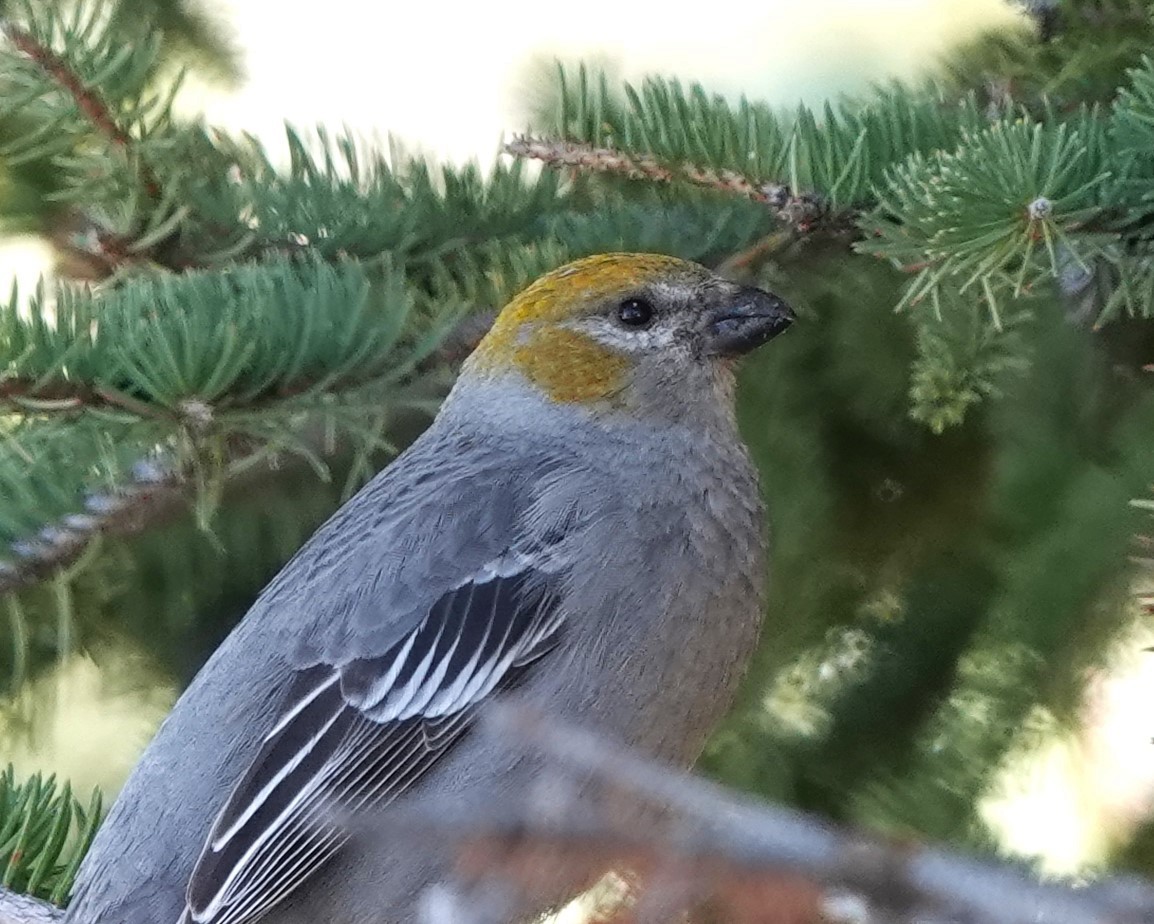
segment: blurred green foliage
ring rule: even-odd
[[[101,796],[97,791],[86,805],[76,799],[67,783],[60,785],[51,777],[44,779],[39,774],[18,782],[9,767],[6,772],[0,772],[0,886],[23,893],[44,898],[57,904],[65,903],[78,866],[95,832],[101,817]]]
[[[939,437],[910,420],[903,400],[912,350],[911,331],[891,309],[900,280],[884,267],[865,268],[829,253],[774,284],[805,312],[791,334],[751,361],[742,375],[742,425],[761,468],[773,525],[772,593],[764,640],[743,707],[715,740],[705,765],[728,782],[848,821],[954,841],[986,844],[989,838],[978,817],[980,802],[1037,707],[1070,728],[1079,721],[1083,683],[1136,616],[1130,597],[1132,537],[1146,525],[1146,514],[1127,505],[1129,498],[1146,493],[1154,466],[1154,398],[1145,384],[1112,361],[1097,333],[1039,320],[1020,330],[1033,358],[1027,373],[1006,395]]]
[[[109,0],[101,4],[101,15],[107,17],[108,33],[120,49],[144,42],[157,41],[161,67],[169,79],[182,69],[194,69],[198,75],[223,87],[236,86],[242,77],[241,56],[227,25],[211,7],[200,0]],[[59,224],[66,219],[56,198],[62,184],[62,170],[50,157],[38,156],[17,164],[0,162],[0,231],[7,233],[30,233],[53,234]],[[40,125],[35,115],[24,111],[0,120],[0,148],[31,135]],[[34,0],[33,4],[46,15],[65,14],[84,5],[76,0]]]

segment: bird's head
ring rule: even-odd
[[[762,290],[729,282],[700,265],[665,255],[614,253],[585,258],[556,269],[531,284],[506,306],[462,369],[465,377],[514,377],[556,402],[585,406],[595,413],[622,412],[677,419],[694,413],[700,404],[731,403],[734,361],[784,331],[794,319],[791,309],[779,298]]]

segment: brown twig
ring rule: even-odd
[[[75,381],[59,381],[40,384],[25,378],[15,377],[0,380],[0,406],[8,404],[24,411],[33,410],[39,413],[65,413],[85,409],[126,410],[139,416],[167,419],[174,419],[174,415],[157,406],[104,386]]]
[[[598,148],[588,144],[526,137],[518,137],[505,145],[506,152],[514,156],[539,160],[553,168],[568,167],[600,172],[608,172],[635,179],[648,179],[660,182],[669,182],[677,178],[677,174],[650,155],[634,155],[607,148]],[[735,182],[728,191],[740,193],[764,201],[756,189],[743,178],[734,175]]]
[[[131,146],[132,140],[114,119],[107,104],[96,90],[85,86],[79,76],[72,71],[62,58],[49,48],[41,44],[28,33],[12,23],[5,23],[4,31],[12,45],[35,63],[64,89],[73,100],[76,106],[100,132],[116,145],[127,148]]]
[[[1116,877],[1082,888],[1040,881],[1030,871],[1004,863],[965,856],[935,847],[889,841],[834,827],[821,819],[761,802],[642,757],[597,735],[521,705],[494,702],[485,713],[484,723],[493,732],[543,753],[561,770],[628,793],[681,819],[676,836],[656,848],[675,855],[721,858],[731,866],[805,878],[828,891],[859,896],[897,921],[950,920],[978,924],[1135,924],[1154,920],[1154,884],[1134,877]],[[521,837],[554,839],[572,832],[527,807],[521,817],[500,819],[457,818],[455,823],[469,831],[488,830],[488,834],[519,833]],[[620,833],[600,819],[602,835],[612,842]]]
[[[773,231],[742,250],[730,255],[717,268],[718,274],[736,281],[755,285],[765,264],[784,251],[797,238],[792,229],[787,228]]]
[[[117,267],[132,263],[141,263],[151,259],[174,270],[186,269],[197,264],[178,255],[161,257],[172,236],[153,245],[146,254],[133,251],[131,237],[114,231],[87,216],[74,212],[64,212],[65,218],[61,226],[50,235],[67,261],[67,265],[79,278],[103,279],[113,274]],[[90,124],[114,147],[131,154],[137,140],[117,118],[113,109],[97,88],[89,85],[72,69],[66,59],[42,43],[29,32],[10,22],[5,22],[2,29],[9,42],[60,87]],[[142,157],[128,157],[129,163],[134,164],[138,179],[149,199],[158,203],[162,197],[162,186],[155,172]]]
[[[13,46],[32,61],[61,87],[72,99],[79,111],[113,144],[126,150],[130,149],[134,143],[132,137],[117,121],[107,103],[96,89],[86,85],[61,56],[42,44],[26,31],[9,22],[5,24],[4,31]],[[160,197],[160,184],[147,166],[143,162],[140,166],[141,179],[148,194],[155,199]]]
[[[190,483],[179,473],[147,460],[134,467],[134,480],[120,488],[90,494],[83,511],[67,515],[7,549],[0,545],[0,595],[35,584],[77,561],[98,535],[130,536],[155,525],[188,508],[192,501]],[[28,380],[0,380],[0,412],[6,401],[26,411],[30,404],[36,412],[76,412],[91,409],[123,409],[141,416],[158,417],[173,426],[182,426],[194,433],[212,425],[221,407],[189,398],[169,410],[106,388],[78,383],[60,383],[34,390]],[[345,451],[347,442],[332,442],[326,427],[313,423],[304,430],[300,438],[318,455],[330,457]],[[260,409],[306,390],[297,387],[246,403],[226,405],[228,411]],[[225,443],[226,462],[230,464],[251,454],[254,442],[236,434]],[[280,465],[271,459],[227,480],[230,487],[250,478],[261,478]],[[451,359],[437,354],[441,363],[448,364]],[[14,552],[14,561],[5,561],[8,551]],[[430,365],[421,374],[431,373]]]
[[[505,145],[506,152],[514,156],[538,160],[550,167],[611,173],[633,179],[644,179],[665,183],[681,180],[697,186],[744,197],[768,206],[779,220],[804,234],[831,225],[839,228],[846,223],[847,215],[832,216],[818,195],[795,192],[783,184],[757,182],[733,170],[712,168],[691,164],[664,164],[651,154],[633,154],[606,147],[596,147],[588,143],[526,137],[518,137]]]
[[[14,563],[0,562],[0,596],[39,583],[78,560],[95,539],[102,535],[128,536],[165,520],[187,508],[189,501],[185,484],[175,476],[164,477],[134,482],[119,490],[90,496],[86,512],[66,516],[57,523],[43,528],[35,538],[13,544],[13,550],[19,552],[19,561]]]
[[[824,892],[806,877],[738,864],[724,856],[673,854],[654,841],[633,835],[585,836],[523,831],[486,837],[465,838],[456,846],[456,873],[466,882],[499,879],[523,896],[567,894],[575,881],[581,884],[577,893],[595,885],[609,869],[628,872],[630,907],[617,909],[603,924],[635,924],[678,920],[678,912],[707,907],[713,912],[712,919],[737,924],[815,924],[822,919]]]
[[[560,774],[581,779],[580,790],[561,785],[550,805],[532,795],[463,816],[452,800],[421,800],[370,818],[342,819],[360,837],[433,838],[456,856],[463,886],[496,874],[510,881],[509,907],[517,907],[518,894],[565,894],[594,880],[604,870],[622,866],[640,873],[636,904],[619,921],[650,922],[670,914],[675,905],[710,903],[740,924],[806,924],[820,911],[826,919],[845,920],[837,905],[854,905],[860,922],[963,922],[971,924],[1141,924],[1154,920],[1154,885],[1136,877],[1118,877],[1080,888],[1039,880],[1026,869],[917,844],[885,840],[838,828],[815,816],[773,806],[640,756],[598,735],[523,706],[497,702],[484,712],[482,732],[497,734],[543,754]],[[59,918],[57,909],[0,890],[0,924],[46,924]],[[610,795],[626,794],[648,809],[621,812],[619,798],[600,813],[590,795],[598,783]]]

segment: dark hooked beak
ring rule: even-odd
[[[775,295],[754,287],[742,287],[720,307],[711,310],[708,316],[705,331],[707,349],[715,355],[738,356],[758,348],[788,328],[795,318],[794,313],[786,303]]]

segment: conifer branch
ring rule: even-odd
[[[58,264],[59,275],[70,280],[96,282],[105,280],[124,268],[145,265],[150,262],[171,270],[196,267],[195,261],[178,259],[158,260],[156,250],[135,250],[132,236],[114,231],[89,214],[76,209],[68,209],[57,216],[49,230],[49,238],[62,259]]]
[[[505,145],[505,150],[511,155],[539,160],[551,167],[569,167],[616,174],[633,179],[645,179],[662,182],[684,179],[707,188],[746,196],[759,202],[769,202],[773,192],[761,188],[748,179],[730,170],[713,171],[690,165],[666,166],[649,154],[630,154],[616,150],[584,143],[526,137],[519,137]]]
[[[68,783],[58,784],[55,778],[36,774],[19,782],[10,764],[0,775],[0,923],[50,920],[59,915],[58,906],[67,899],[80,863],[90,844],[103,815],[101,793],[96,789],[87,803],[79,801]],[[19,896],[7,889],[19,890]]]
[[[192,475],[196,468],[193,462],[180,467],[174,455],[139,459],[129,469],[124,484],[86,492],[80,512],[70,512],[43,526],[33,536],[0,546],[0,553],[7,553],[8,560],[0,556],[0,596],[41,583],[80,561],[93,543],[103,537],[128,538],[170,521],[174,517],[193,509],[203,488]],[[267,478],[280,467],[276,453],[263,453],[247,439],[225,440],[223,458],[218,465],[222,487],[217,494],[246,480]],[[300,436],[295,448],[298,455],[307,457],[313,465],[320,465],[349,448],[351,441],[339,433],[335,439],[320,420]],[[196,427],[197,407],[185,408],[190,430]],[[200,413],[211,414],[210,408],[201,408]]]
[[[9,550],[17,555],[17,561],[0,561],[0,596],[40,583],[80,560],[93,542],[102,536],[126,537],[162,523],[188,507],[187,485],[178,477],[150,463],[136,465],[136,480],[119,489],[89,495],[85,504],[85,512],[66,515],[60,521],[44,526],[34,538],[13,543]]]
[[[127,148],[131,145],[132,139],[113,117],[109,108],[98,91],[85,85],[78,75],[71,70],[62,57],[40,43],[31,34],[8,21],[2,29],[14,47],[35,63],[63,89],[73,100],[76,106],[103,135],[114,144]]]
[[[3,24],[3,31],[13,46],[33,62],[60,87],[72,99],[75,106],[105,138],[113,144],[127,151],[133,147],[133,138],[118,122],[107,104],[97,89],[87,86],[77,73],[73,71],[62,57],[38,41],[28,32],[10,21]],[[160,198],[161,190],[159,182],[149,167],[142,162],[139,166],[141,180],[148,195],[155,199]]]
[[[40,414],[71,413],[80,410],[125,410],[138,416],[171,419],[171,415],[161,408],[105,386],[73,381],[55,381],[43,383],[23,378],[0,379],[0,408],[5,404],[18,411]]]
[[[166,440],[162,448],[114,471],[115,483],[82,490],[73,505],[57,509],[55,516],[36,517],[40,525],[5,542],[0,535],[0,596],[30,587],[56,576],[83,559],[95,541],[106,536],[126,538],[154,528],[191,509],[206,526],[224,492],[253,477],[267,478],[282,466],[285,456],[302,460],[323,476],[327,475],[329,461],[346,452],[361,458],[375,450],[395,451],[379,432],[379,416],[385,406],[379,396],[358,402],[351,392],[340,405],[315,402],[310,411],[297,406],[296,417],[303,409],[309,415],[304,423],[298,421],[288,434],[272,434],[267,409],[254,406],[217,423],[217,408],[191,399],[179,404],[179,418],[172,416],[165,422],[183,438]],[[407,406],[421,415],[427,410],[416,399]],[[201,446],[201,432],[209,434]]]
[[[786,185],[778,183],[760,183],[733,170],[702,166],[690,163],[665,164],[651,154],[627,152],[586,143],[525,136],[517,138],[505,145],[506,152],[517,157],[537,160],[554,169],[572,169],[613,174],[627,178],[662,183],[680,181],[705,189],[746,198],[766,205],[778,220],[802,233],[835,225],[852,225],[852,215],[848,211],[836,217],[830,215],[820,196],[812,193],[795,193]]]
[[[273,391],[252,397],[233,399],[226,395],[211,403],[192,397],[179,400],[172,408],[147,402],[106,386],[82,382],[64,381],[41,383],[16,378],[0,381],[0,409],[6,403],[15,411],[39,415],[68,414],[84,410],[113,410],[126,411],[138,417],[155,419],[168,423],[187,421],[203,423],[211,422],[216,416],[217,408],[224,407],[233,412],[273,410],[281,402],[309,394],[323,384],[315,380],[301,380],[278,385]],[[335,395],[338,390],[359,388],[367,383],[349,380],[339,383],[340,388],[320,389],[317,396]]]

